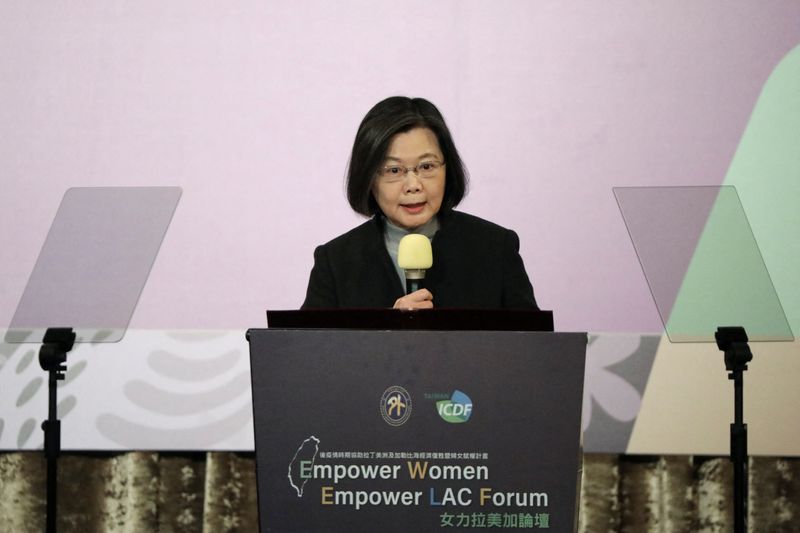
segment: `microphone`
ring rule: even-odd
[[[432,265],[432,249],[430,240],[426,236],[419,234],[409,234],[401,239],[398,248],[398,264],[400,268],[404,269],[406,280],[406,295],[424,287],[424,280],[426,272]]]

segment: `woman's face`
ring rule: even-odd
[[[404,133],[398,133],[392,138],[384,161],[373,185],[373,195],[382,212],[394,225],[407,229],[413,229],[423,225],[433,218],[440,210],[445,190],[446,168],[442,165],[429,176],[419,175],[412,170],[402,171],[416,166],[421,173],[425,163],[443,163],[444,159],[435,135],[429,128],[415,128]],[[386,167],[395,167],[394,173],[381,172]],[[396,167],[401,167],[399,172]]]

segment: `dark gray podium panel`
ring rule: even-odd
[[[575,526],[586,333],[297,330],[250,330],[250,340],[260,524],[262,531],[405,532],[486,529],[573,531]]]

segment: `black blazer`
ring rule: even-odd
[[[432,241],[433,265],[426,275],[425,286],[432,293],[434,308],[537,308],[532,288],[519,253],[519,239],[515,232],[474,216],[455,211],[439,212],[440,227]],[[316,248],[305,301],[302,308],[389,308],[406,293],[384,244],[382,216],[376,217],[325,244]]]

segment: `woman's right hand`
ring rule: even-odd
[[[433,308],[433,295],[428,289],[423,288],[397,299],[393,307],[395,309],[407,310],[422,309],[428,309]]]

